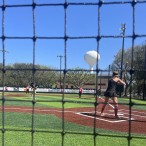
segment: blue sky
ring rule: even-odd
[[[97,10],[98,6],[73,6],[69,5],[67,9],[67,24],[66,31],[67,35],[71,37],[84,36],[96,36],[98,33],[98,12]],[[101,16],[100,20],[101,24],[100,29],[100,35],[114,35],[116,36],[120,34],[120,28],[122,23],[126,23],[126,35],[132,35],[132,8],[131,4],[126,4],[122,5],[103,5],[100,12]],[[45,6],[40,7],[35,7],[35,30],[36,36],[47,37],[64,37],[64,7],[60,6],[51,7]],[[33,37],[33,30],[32,7],[18,7],[16,8],[6,8],[5,13],[4,34],[8,37]],[[64,55],[64,39],[39,39],[36,41],[35,56],[35,63],[55,68],[59,68],[60,64],[59,60],[58,55]],[[88,64],[84,60],[84,54],[88,51],[97,49],[97,41],[94,39],[69,39],[67,42],[67,69],[78,67],[88,69]],[[6,64],[21,63],[33,63],[33,41],[29,39],[7,39],[4,41],[5,49],[9,52],[6,55]],[[100,40],[99,53],[100,53],[99,68],[103,69],[107,69],[114,59],[114,57],[122,46],[122,38],[105,38]],[[146,34],[146,3],[142,4],[137,4],[135,8],[136,12],[135,23],[135,30],[136,34]],[[5,5],[18,4],[31,4],[33,0],[5,0]],[[64,3],[64,0],[35,0],[35,2],[39,4],[46,3]],[[126,37],[125,42],[125,49],[126,49],[132,46],[132,39]],[[68,0],[68,2],[98,2],[98,0]],[[135,41],[135,45],[142,44],[146,39],[146,38],[137,38]],[[0,22],[0,34],[2,37],[2,27]],[[0,10],[0,19],[2,22],[2,10]],[[64,59],[62,59],[62,68],[64,68]],[[2,61],[2,52],[0,56],[0,61]],[[106,2],[110,2],[112,0],[103,0]],[[2,5],[2,0],[0,0],[0,5]],[[2,49],[2,39],[0,43]],[[116,0],[119,1],[125,1],[123,0]]]

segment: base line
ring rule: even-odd
[[[107,104],[113,108],[115,107],[111,104],[107,102]],[[102,100],[104,101],[106,100],[101,97],[98,97]]]
[[[107,122],[112,123],[117,123],[127,121],[126,119],[124,120],[118,120],[112,121],[101,118],[97,118],[96,116],[96,119]],[[82,113],[79,112],[75,114],[77,114],[85,117],[91,118],[95,118],[95,117],[90,116],[82,114],[83,113],[92,113],[90,112],[80,112]]]

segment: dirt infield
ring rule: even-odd
[[[86,126],[99,128],[109,130],[123,132],[129,132],[129,131],[133,133],[146,134],[146,111],[132,109],[131,112],[131,119],[129,119],[129,111],[128,107],[121,105],[119,105],[119,115],[121,118],[120,120],[114,118],[114,106],[113,108],[112,104],[108,104],[105,110],[105,114],[103,117],[99,116],[99,113],[101,109],[101,104],[99,104],[95,114],[95,108],[68,108],[63,111],[59,108],[35,108],[34,113],[37,114],[53,114],[59,118],[62,118],[63,114],[64,116],[64,120],[70,122]],[[32,107],[12,106],[5,106],[4,110],[6,111],[4,112],[15,112],[32,113]],[[103,101],[103,99],[98,99],[101,101]],[[17,96],[18,97],[19,97],[18,93]],[[1,108],[0,110],[1,112]]]
[[[92,108],[74,108],[66,109],[63,111],[59,109],[50,108],[44,109],[46,108],[35,108],[35,114],[53,114],[60,118],[62,118],[62,112],[64,112],[64,117],[65,121],[67,121],[78,124],[86,126],[100,128],[108,130],[124,132],[128,132],[129,130],[129,125],[131,128],[131,132],[134,133],[146,134],[146,115],[145,113],[141,111],[132,111],[132,116],[131,123],[129,123],[128,117],[125,112],[125,114],[126,116],[122,118],[119,120],[114,119],[112,110],[109,108],[106,109],[105,116],[103,117],[98,116],[99,113],[97,112],[95,116],[94,109]],[[6,112],[17,112],[30,113],[32,112],[32,108],[31,107],[27,108],[29,107],[13,106],[6,106],[5,109]],[[139,115],[135,114],[135,112],[137,112],[141,114]],[[108,113],[109,111],[110,113],[110,114]],[[120,111],[119,113],[121,113]],[[95,125],[94,123],[95,121]]]

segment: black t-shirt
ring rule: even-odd
[[[109,97],[113,97],[118,96],[116,94],[116,90],[117,82],[116,82],[112,79],[110,79],[108,83],[108,86],[106,92],[105,91],[104,96]]]
[[[115,92],[116,90],[117,82],[112,79],[110,79],[108,83],[108,87],[106,91],[108,91],[111,92],[109,91]]]

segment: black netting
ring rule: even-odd
[[[132,135],[131,130],[131,126],[132,122],[129,119],[128,126],[127,133],[122,135],[108,134],[100,133],[97,128],[97,119],[95,116],[92,124],[93,128],[93,131],[80,131],[66,130],[65,119],[65,106],[71,103],[76,102],[71,100],[66,100],[65,96],[66,80],[67,74],[70,72],[80,72],[78,71],[90,72],[89,70],[73,69],[68,69],[67,65],[68,59],[68,42],[71,40],[75,40],[90,39],[96,41],[96,49],[100,54],[100,46],[101,40],[108,39],[123,39],[131,39],[132,49],[132,54],[130,68],[123,68],[123,63],[121,60],[121,68],[117,69],[121,72],[121,77],[126,76],[125,72],[129,74],[129,78],[132,80],[134,74],[143,72],[145,76],[145,70],[134,68],[134,52],[135,40],[141,38],[145,38],[146,34],[136,34],[135,22],[136,12],[136,6],[140,4],[145,6],[146,2],[145,0],[113,1],[106,1],[98,0],[94,2],[78,2],[80,1],[71,2],[66,0],[62,2],[58,2],[54,1],[50,4],[49,1],[44,2],[33,0],[28,2],[28,4],[15,3],[13,4],[9,1],[4,0],[0,2],[1,16],[1,28],[2,32],[0,38],[2,46],[1,47],[2,58],[1,73],[2,74],[1,79],[3,87],[2,93],[1,104],[1,111],[2,115],[1,120],[1,136],[2,146],[7,146],[7,132],[25,132],[30,135],[31,139],[30,144],[31,146],[35,146],[35,140],[36,142],[35,134],[39,133],[56,135],[56,137],[60,137],[58,146],[60,145],[64,146],[68,144],[66,144],[66,139],[70,136],[74,137],[76,135],[91,136],[93,141],[92,145],[96,146],[101,145],[98,141],[98,137],[103,137],[125,139],[127,140],[127,145],[132,146],[131,141],[133,139],[145,139],[143,135],[139,136]],[[24,71],[30,75],[32,84],[29,85],[33,88],[36,87],[38,79],[34,76],[38,73],[52,72],[52,76],[49,78],[55,78],[55,73],[60,73],[60,87],[62,88],[61,93],[60,91],[61,96],[60,100],[38,100],[36,97],[35,89],[33,89],[31,99],[26,100],[22,100],[8,99],[5,94],[5,83],[6,77],[9,72],[18,72]],[[131,5],[132,9],[133,10],[129,12],[132,17],[132,25],[131,27],[132,31],[131,35],[125,35],[125,31],[122,35],[105,35],[107,34],[101,35],[102,25],[100,19],[102,19],[102,13],[101,9],[105,6],[107,7],[113,5],[119,6],[126,5]],[[97,20],[97,27],[98,25],[97,33],[92,35],[68,35],[67,29],[69,16],[68,15],[68,9],[74,7],[79,7],[77,6],[88,7],[95,7],[96,5],[98,15]],[[36,28],[36,21],[38,21],[36,13],[34,12],[40,8],[45,8],[48,7],[54,7],[57,9],[58,7],[64,9],[63,19],[64,27],[61,36],[55,35],[50,36],[42,35],[37,35]],[[36,45],[38,40],[56,41],[61,40],[64,45],[63,52],[63,56],[58,56],[61,62],[64,58],[64,67],[60,66],[60,69],[53,69],[37,68],[36,57]],[[31,41],[31,45],[32,47],[30,51],[32,58],[31,67],[27,68],[18,68],[13,69],[6,66],[6,52],[7,54],[6,46],[7,42],[13,40],[22,40]],[[31,13],[32,19],[32,35],[29,36],[20,34],[12,35],[8,35],[6,31],[5,26],[7,25],[5,21],[6,11],[10,9],[16,11],[14,10],[20,8],[28,8]],[[38,102],[43,102],[49,104],[54,101],[61,104],[61,118],[59,130],[49,131],[51,130],[36,129],[35,127],[37,123],[36,119],[39,120],[39,117],[35,117],[35,112]],[[8,106],[6,102],[12,102],[14,101],[20,102],[24,102],[31,105],[31,116],[29,121],[30,125],[30,129],[19,128],[15,129],[11,127],[5,127],[7,116],[5,109]],[[106,73],[109,77],[113,69],[111,68],[103,70],[99,68],[98,62],[94,71],[96,75],[96,83],[95,90],[97,94],[95,94],[95,101],[93,102],[88,101],[88,103],[81,101],[77,104],[87,104],[92,105],[93,113],[95,115],[97,115],[98,104],[98,97],[102,94],[101,87],[102,78],[102,74]],[[129,92],[129,102],[127,105],[129,108],[129,118],[131,120],[132,108],[135,105],[132,101],[132,91],[133,87],[131,84]],[[120,92],[124,92],[124,87],[118,87],[119,96],[121,96]],[[144,84],[143,92],[145,97],[145,79]],[[141,104],[137,104],[137,106],[146,106]],[[120,103],[122,105],[126,103]],[[48,146],[49,144],[49,138],[48,140]],[[146,121],[139,121],[142,122],[146,122]],[[83,113],[86,115],[88,113]],[[12,19],[15,21],[15,18]],[[23,52],[24,50],[20,50]],[[122,56],[123,59],[123,53]]]

